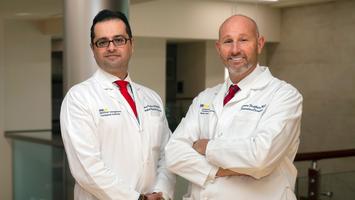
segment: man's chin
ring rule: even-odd
[[[248,71],[249,68],[248,65],[244,64],[242,65],[238,65],[228,66],[227,68],[230,74],[231,73],[236,75],[240,75]]]
[[[243,78],[252,72],[253,70],[256,66],[256,64],[254,68],[253,66],[254,65],[248,64],[250,65],[234,66],[228,66],[227,68],[230,76],[239,77],[239,78]]]

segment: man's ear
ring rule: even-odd
[[[258,54],[260,54],[264,46],[265,42],[265,38],[262,36],[261,35],[258,39]]]
[[[91,49],[92,53],[94,53],[94,47],[92,43],[89,44]]]
[[[134,41],[133,36],[130,41],[131,43],[132,48],[131,49],[131,54],[133,54],[134,50]]]
[[[218,40],[215,42],[215,47],[218,54],[220,57],[220,44]]]

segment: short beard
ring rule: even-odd
[[[246,64],[241,67],[236,69],[237,68],[234,68],[227,66],[227,70],[228,70],[230,76],[233,75],[235,77],[243,77],[243,75],[249,71],[252,67],[252,64],[250,63],[248,63]]]

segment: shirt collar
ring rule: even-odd
[[[110,84],[111,86],[115,85],[114,82],[118,80],[122,80],[121,79],[107,72],[100,68],[98,69],[98,73],[100,73],[100,80],[106,82],[104,83],[108,85]],[[129,74],[125,77],[124,81],[130,82],[128,83],[131,84],[131,82],[132,82],[130,77]]]

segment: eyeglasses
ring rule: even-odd
[[[130,38],[126,38],[122,36],[118,36],[120,37],[116,37],[111,40],[105,39],[101,39],[97,40],[94,44],[95,44],[97,48],[106,48],[110,45],[111,41],[116,47],[125,45],[129,39],[130,40],[132,39]]]

